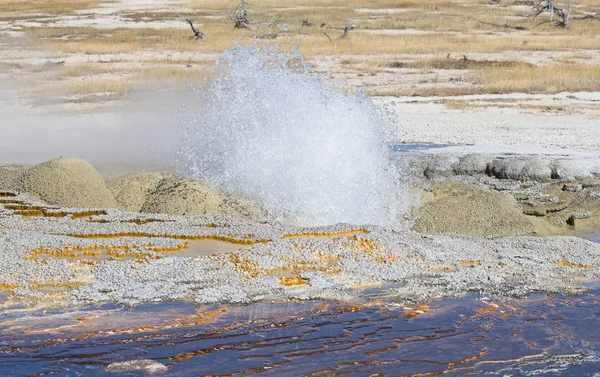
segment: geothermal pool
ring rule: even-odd
[[[459,299],[446,298],[423,305],[408,307],[393,301],[378,299],[378,290],[364,291],[365,299],[354,303],[315,301],[274,304],[197,306],[193,304],[169,303],[131,307],[104,306],[6,317],[0,323],[0,375],[38,376],[55,374],[72,376],[109,375],[141,376],[154,373],[172,376],[223,376],[246,375],[275,376],[427,376],[431,375],[470,376],[492,375],[501,376],[592,376],[600,370],[600,290],[594,290],[578,295],[568,296],[539,293],[508,303],[480,301],[475,294]]]
[[[387,114],[362,93],[346,94],[311,74],[299,53],[282,54],[275,49],[236,46],[218,59],[218,75],[210,87],[197,91],[201,103],[182,114],[182,143],[175,163],[183,176],[163,177],[142,190],[136,185],[145,180],[126,180],[118,194],[141,193],[136,209],[123,210],[104,180],[86,160],[58,159],[18,171],[1,197],[0,229],[0,304],[0,376],[103,375],[233,376],[238,375],[291,376],[480,376],[589,375],[600,371],[600,285],[581,286],[600,277],[600,246],[574,237],[473,237],[420,233],[405,229],[404,217],[414,204],[411,168],[421,180],[425,171],[403,156],[445,146],[436,144],[389,144],[384,131],[389,128]],[[111,209],[81,210],[95,205],[65,204],[53,208],[30,198],[39,185],[17,185],[31,174],[43,189],[66,182],[50,182],[55,170],[72,173],[75,166],[95,174],[97,186],[86,186],[93,194],[104,190]],[[512,196],[507,223],[519,222],[525,213]],[[468,169],[487,181],[480,170],[491,160],[473,159]],[[569,188],[594,194],[600,183],[570,184]],[[533,201],[542,216],[564,210]],[[520,182],[496,182],[501,189],[523,191]],[[213,207],[197,213],[190,204],[206,204],[211,193]],[[531,162],[518,161],[511,168],[527,172]],[[450,175],[448,160],[431,165]],[[516,194],[548,199],[534,189]],[[576,222],[592,218],[594,214],[580,210]],[[444,210],[454,224],[459,220],[455,210]],[[531,234],[533,227],[514,231],[508,235]],[[539,169],[548,173],[549,162],[536,161]],[[507,209],[494,207],[488,220]],[[223,195],[197,188],[203,183]],[[172,207],[153,211],[168,200]],[[250,202],[262,207],[251,212]]]

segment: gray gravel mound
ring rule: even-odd
[[[520,159],[516,158],[497,158],[488,164],[488,175],[501,179],[526,180],[530,179],[536,181],[549,181],[553,175],[553,171],[549,165],[549,161],[541,159],[535,158]]]
[[[487,170],[488,158],[487,156],[474,154],[469,154],[460,157],[459,162],[454,166],[453,170],[456,175],[466,175],[485,174]]]
[[[485,175],[501,179],[525,181],[547,182],[553,179],[570,180],[579,180],[591,178],[600,174],[600,162],[594,159],[572,158],[537,157],[525,156],[496,156],[489,154],[437,154],[430,156],[421,156],[422,173],[426,178],[434,180],[455,176],[462,176]]]
[[[143,172],[139,173],[130,174],[111,180],[107,181],[107,185],[113,194],[118,204],[120,209],[131,212],[140,212],[149,195],[155,191],[161,181],[165,178],[174,176],[168,172]]]
[[[452,176],[454,173],[454,169],[455,165],[459,162],[459,158],[455,156],[449,155],[441,155],[439,156],[435,156],[431,162],[427,166],[424,171],[425,177],[432,179],[436,179],[444,177]]]
[[[421,207],[413,229],[423,233],[442,233],[475,236],[498,236],[520,235],[533,232],[534,227],[524,214],[520,205],[511,195],[454,182],[438,183],[434,188],[434,199]]]
[[[63,207],[76,208],[117,208],[117,204],[112,194],[108,189],[103,179],[93,166],[82,159],[62,157],[44,162],[22,171],[11,183],[11,188],[17,191],[32,194],[49,204]]]
[[[266,214],[264,210],[254,203],[246,199],[223,193],[219,193],[198,181],[179,177],[169,177],[160,181],[158,186],[155,191],[150,194],[142,207],[141,212],[148,213],[159,213],[173,215],[223,215],[251,219],[263,218]]]
[[[19,176],[22,171],[26,169],[26,166],[22,165],[4,165],[0,167],[0,189],[5,190],[9,190],[12,188],[14,179]]]

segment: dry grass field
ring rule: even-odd
[[[40,1],[18,0],[0,0],[0,15],[12,17],[44,16],[51,15],[62,15],[73,14],[77,11],[97,7],[102,2],[98,0],[44,0]]]
[[[474,94],[541,93],[600,91],[600,0],[574,0],[569,28],[558,27],[546,22],[547,13],[530,19],[532,8],[526,1],[504,0],[492,5],[486,0],[250,0],[247,4],[252,29],[235,29],[230,16],[240,1],[233,0],[204,0],[156,2],[140,0],[0,0],[0,75],[22,82],[33,93],[45,93],[50,89],[62,94],[66,102],[100,102],[121,98],[141,81],[194,82],[210,75],[215,56],[236,43],[278,44],[283,49],[299,48],[315,71],[336,80],[344,80],[370,94],[392,96],[450,96]],[[191,19],[207,35],[205,40],[195,40],[185,18]],[[340,38],[345,25],[354,25],[347,38]]]

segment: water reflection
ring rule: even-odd
[[[194,304],[170,303],[129,308],[107,306],[93,309],[30,315],[5,315],[0,324],[0,376],[23,375],[143,375],[154,372],[172,376],[205,375],[318,376],[431,376],[435,375],[464,376],[498,375],[506,376],[561,375],[592,376],[600,370],[600,291],[596,290],[573,297],[538,293],[522,300],[506,303],[483,302],[473,297],[440,300],[425,306],[408,307],[392,302],[381,302],[376,298],[357,304],[317,301],[296,303],[198,307]]]
[[[593,242],[600,243],[600,230],[595,230],[591,232],[584,237],[585,238]]]
[[[423,143],[409,143],[407,144],[397,144],[389,145],[390,151],[395,153],[400,152],[408,152],[421,151],[431,149],[441,148],[448,147],[448,144]]]

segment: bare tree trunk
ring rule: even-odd
[[[566,10],[563,22],[564,26],[567,27],[568,25],[569,20],[571,11],[571,0],[568,0],[567,6],[567,10]]]
[[[564,27],[568,27],[570,17],[571,9],[571,0],[567,0],[566,8],[560,8],[556,7],[553,0],[539,0],[533,7],[533,12],[530,16],[530,18],[534,18],[547,11],[550,13],[549,17],[549,21],[543,22],[537,25],[538,26],[548,22],[555,25]],[[558,21],[554,21],[554,17],[556,15],[561,19]]]

